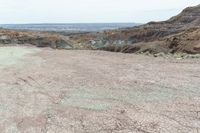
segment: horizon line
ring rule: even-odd
[[[57,23],[52,22],[42,23],[44,22],[40,22],[34,23],[36,22],[32,23],[0,23],[0,25],[23,25],[21,24],[26,25],[30,25],[31,24],[35,25],[39,24],[37,25],[42,24],[144,24],[144,23],[130,22],[65,22],[67,23],[63,22],[65,23],[61,22],[55,22]]]

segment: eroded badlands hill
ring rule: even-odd
[[[4,29],[0,29],[0,44],[31,44],[40,47],[65,48],[63,49],[97,49],[111,51],[129,53],[141,53],[145,52],[154,53],[175,53],[180,52],[192,54],[199,54],[200,52],[200,5],[193,7],[189,7],[185,9],[178,15],[169,19],[170,20],[159,22],[150,22],[144,25],[133,27],[121,29],[100,31],[98,32],[80,33],[72,34],[68,33],[50,32],[23,31],[10,30]]]
[[[169,53],[179,52],[196,53],[200,53],[200,47],[199,49],[200,41],[199,42],[200,34],[199,35],[200,28],[200,5],[193,7],[189,7],[185,9],[178,15],[169,19],[169,20],[161,22],[151,22],[147,24],[140,26],[130,28],[114,30],[110,30],[99,33],[91,33],[78,35],[74,36],[71,36],[71,39],[78,43],[81,43],[86,45],[90,44],[92,47],[110,51],[131,52],[145,52],[147,51],[155,53],[162,52]]]

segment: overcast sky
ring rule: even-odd
[[[134,22],[143,23],[154,20],[158,21],[161,20],[165,20],[172,16],[177,14],[184,8],[188,6],[192,6],[200,4],[200,0],[0,0],[0,24],[7,23],[82,23],[91,22],[95,23],[102,22]]]

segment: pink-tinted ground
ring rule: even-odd
[[[178,60],[174,58],[169,59],[161,58],[155,58],[141,55],[114,53],[99,51],[74,51],[43,49],[39,49],[31,52],[27,52],[21,57],[14,61],[14,63],[7,65],[0,63],[0,87],[1,91],[0,96],[0,129],[2,133],[97,133],[200,133],[200,59],[190,59]],[[24,48],[29,50],[33,48]]]

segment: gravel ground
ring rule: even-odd
[[[200,59],[187,59],[179,60],[174,58],[168,59],[159,57],[157,58],[140,55],[105,52],[101,51],[55,50],[46,48],[42,49],[38,49],[30,47],[10,47],[10,49],[1,47],[0,51],[5,53],[0,53],[0,87],[1,91],[0,96],[0,129],[2,133],[200,133]],[[19,50],[24,51],[19,56]],[[12,63],[5,62],[7,60],[12,61]]]

